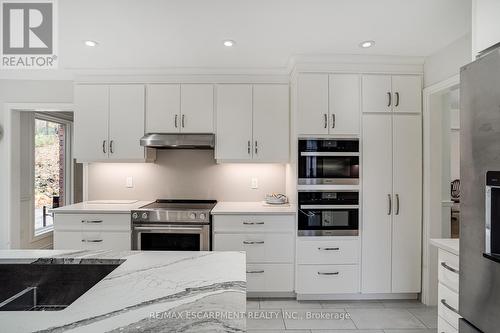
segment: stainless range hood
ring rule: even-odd
[[[152,133],[146,135],[140,139],[140,145],[147,147],[161,149],[214,149],[215,143],[215,134],[166,134]]]

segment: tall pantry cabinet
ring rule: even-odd
[[[362,133],[363,169],[362,173],[363,189],[362,265],[362,279],[361,288],[363,293],[417,293],[421,291],[421,252],[422,164],[421,76],[411,75],[366,75],[362,77],[363,100]]]

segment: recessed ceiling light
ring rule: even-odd
[[[368,41],[364,41],[359,44],[360,47],[365,48],[369,48],[375,45],[375,41],[371,40],[366,40]]]
[[[95,41],[91,40],[87,40],[83,42],[85,43],[84,44],[89,47],[94,47],[98,45],[99,44]]]
[[[236,43],[235,41],[231,40],[225,40],[223,43],[223,45],[227,47],[231,47],[235,45]]]

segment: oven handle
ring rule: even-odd
[[[360,156],[360,152],[300,152],[301,157],[302,156],[317,156],[336,157],[353,157]]]
[[[325,209],[334,210],[353,209],[359,209],[359,205],[300,205],[300,209]]]
[[[134,230],[151,231],[162,230],[169,231],[167,230],[177,231],[181,230],[198,231],[203,231],[203,227],[178,227],[174,226],[170,227],[164,226],[155,226],[151,227],[133,227]]]

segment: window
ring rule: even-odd
[[[34,220],[35,226],[34,230],[36,235],[52,229],[53,221],[53,216],[47,211],[51,208],[54,208],[65,205],[68,197],[67,183],[69,183],[69,175],[67,147],[67,141],[69,125],[63,121],[37,114],[35,118],[34,135],[34,205],[35,209]]]

